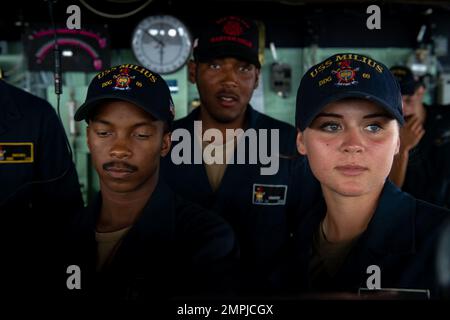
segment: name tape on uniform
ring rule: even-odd
[[[32,142],[0,142],[0,164],[15,163],[34,163],[34,150]]]
[[[257,184],[253,184],[253,190],[252,203],[256,205],[285,205],[286,201],[287,185],[279,185]]]

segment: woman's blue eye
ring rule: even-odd
[[[323,124],[319,127],[324,131],[330,132],[334,132],[337,131],[341,129],[341,126],[339,124],[335,123],[332,123],[328,122]]]

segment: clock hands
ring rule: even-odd
[[[159,44],[160,64],[161,66],[163,65],[164,51],[165,43],[159,38],[152,34],[151,33],[149,29],[147,32],[147,34]]]
[[[160,51],[159,49],[160,53],[160,63],[161,67],[163,64],[164,50],[164,46],[162,46],[164,45],[160,46]]]
[[[155,36],[150,33],[150,30],[148,30],[147,33],[150,37],[156,41],[160,46],[160,47],[164,47],[165,45],[163,41],[159,38]]]
[[[147,17],[140,22],[133,33],[132,48],[137,60],[142,65],[162,74],[171,73],[179,69],[186,63],[191,51],[191,37],[189,32],[185,25],[175,17],[166,15],[157,15]]]

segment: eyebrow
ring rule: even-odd
[[[142,126],[147,126],[154,127],[154,126],[153,122],[143,121],[144,122],[139,122],[133,125],[132,124],[132,128],[136,128]],[[93,119],[92,122],[94,122],[101,123],[105,125],[114,126],[114,124],[106,120],[100,119]]]
[[[374,114],[370,114],[363,116],[363,119],[377,118],[380,117],[392,119],[393,118],[390,114],[386,113],[372,113]],[[344,118],[344,116],[340,114],[321,112],[323,113],[319,113],[316,118],[323,117],[327,117]]]

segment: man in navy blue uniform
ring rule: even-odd
[[[95,200],[76,216],[68,231],[68,244],[65,261],[70,265],[78,265],[81,270],[81,290],[67,290],[69,296],[92,298],[98,300],[129,300],[150,303],[179,296],[227,294],[234,264],[238,252],[232,230],[222,219],[200,207],[180,199],[159,177],[160,158],[170,151],[170,132],[173,116],[173,105],[168,86],[158,74],[137,65],[124,64],[99,72],[91,82],[85,103],[77,110],[75,117],[76,121],[84,120],[88,122],[87,141],[94,166],[100,178],[100,192]]]
[[[385,297],[412,297],[418,292],[410,289],[423,290],[422,298],[439,296],[439,284],[437,280],[437,250],[442,226],[449,217],[450,211],[417,199],[397,188],[388,178],[394,158],[400,147],[400,128],[404,123],[400,90],[398,83],[385,65],[369,57],[353,53],[342,53],[331,56],[308,70],[303,77],[297,95],[296,123],[299,130],[297,140],[299,152],[307,156],[312,171],[321,184],[323,197],[309,213],[304,215],[294,234],[293,241],[291,267],[287,282],[292,289],[310,292],[352,292],[356,294],[360,288],[373,289],[395,288],[396,294]]]
[[[2,234],[4,246],[3,267],[9,270],[1,272],[6,275],[5,284],[11,280],[11,288],[21,293],[23,299],[37,297],[32,291],[38,288],[50,287],[54,276],[57,272],[55,261],[57,246],[64,225],[70,218],[71,212],[83,207],[83,202],[76,170],[70,155],[64,129],[55,111],[49,103],[44,100],[0,80],[0,209],[4,226]]]
[[[296,152],[295,141],[296,129],[289,124],[276,120],[253,109],[249,102],[260,78],[259,44],[259,34],[257,25],[254,21],[235,16],[227,16],[218,19],[205,26],[194,45],[194,60],[189,62],[189,80],[196,84],[200,98],[200,105],[187,116],[174,122],[174,128],[188,133],[191,141],[188,152],[194,159],[183,163],[175,158],[181,154],[179,147],[184,141],[177,135],[172,135],[174,142],[171,157],[166,157],[162,164],[162,175],[178,193],[195,202],[218,213],[232,225],[239,240],[241,256],[241,275],[238,286],[243,294],[263,294],[272,292],[277,283],[274,270],[282,254],[282,249],[289,235],[287,210],[293,200],[300,201],[303,196],[308,199],[304,190],[315,190],[309,186],[302,186],[303,179],[295,189],[289,182],[290,177],[307,171],[304,159]],[[261,156],[262,146],[265,142],[271,162],[262,163]],[[241,131],[235,136],[226,136],[230,130]],[[215,149],[213,162],[209,157],[210,147]],[[245,156],[244,164],[238,161]],[[211,139],[211,129],[215,137]]]
[[[390,177],[394,183],[404,191],[409,193],[415,197],[450,209],[450,106],[432,105],[425,105],[422,100],[425,93],[425,87],[413,74],[409,68],[402,66],[393,66],[391,71],[399,82],[401,90],[406,124],[401,130],[401,145],[399,153],[395,159]]]

